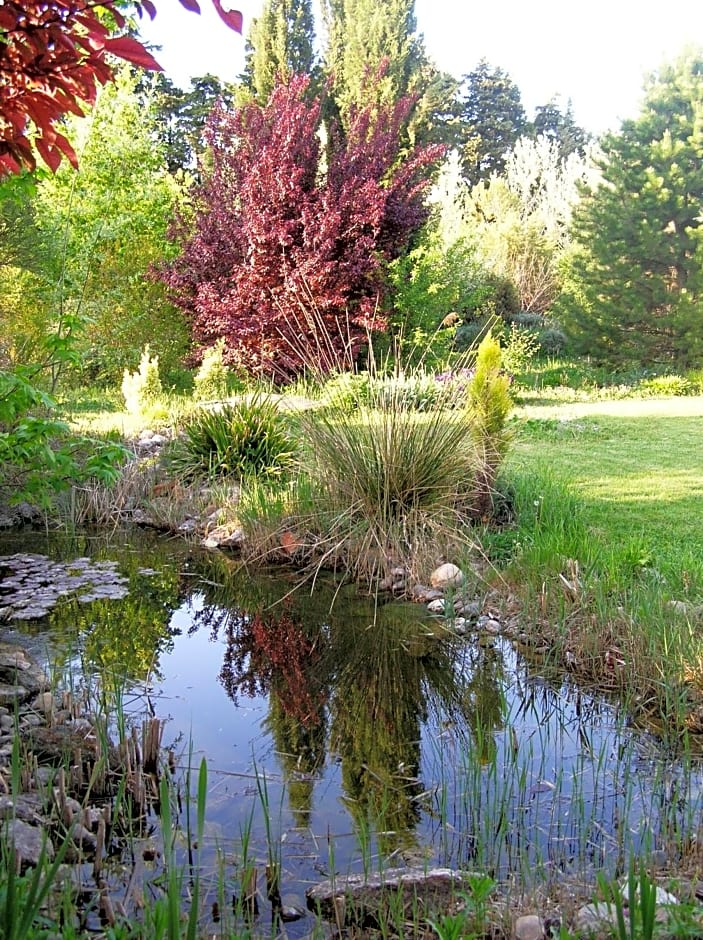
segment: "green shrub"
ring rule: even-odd
[[[288,464],[292,456],[292,445],[286,420],[270,397],[256,395],[232,405],[225,405],[216,410],[200,410],[187,421],[180,436],[165,453],[164,460],[169,470],[186,481],[204,477],[208,478],[230,476],[240,479],[248,476],[280,474]]]
[[[548,327],[539,331],[537,335],[537,340],[539,347],[539,351],[542,355],[549,356],[557,356],[563,353],[567,346],[568,341],[564,332],[557,328],[553,327]]]
[[[503,372],[502,353],[500,343],[490,332],[481,342],[477,351],[474,375],[468,387],[468,406],[476,433],[486,440],[492,442],[491,446],[498,450],[504,450],[504,434],[506,422],[513,404],[510,392],[510,378]]]
[[[416,411],[429,411],[437,407],[442,407],[448,398],[449,388],[436,380],[435,376],[420,372],[406,374],[399,374],[382,378],[368,385],[366,405],[384,411],[394,409]]]
[[[475,319],[461,325],[457,328],[454,341],[454,347],[456,351],[461,352],[467,351],[473,347],[484,337],[490,332],[492,326],[495,322],[495,317],[488,316]]]
[[[692,394],[703,394],[703,369],[695,369],[687,372],[686,377],[691,384],[693,390]]]
[[[471,317],[491,295],[492,288],[486,283],[488,276],[478,260],[476,247],[467,239],[459,239],[448,247],[435,235],[426,233],[416,248],[389,265],[393,309],[391,324],[395,339],[395,353],[404,368],[422,363],[430,370],[443,368],[451,351],[455,329],[444,321],[448,314],[456,313],[459,322],[465,317]]]
[[[490,274],[487,281],[489,292],[486,300],[491,302],[491,312],[504,320],[511,320],[521,313],[520,300],[515,283],[510,278],[500,275]],[[486,313],[485,300],[478,312]]]
[[[323,405],[339,412],[353,411],[358,407],[360,402],[367,402],[369,394],[368,388],[371,378],[368,372],[355,373],[351,372],[340,372],[331,376],[325,381],[322,391],[322,399]]]
[[[204,353],[201,364],[194,378],[194,396],[197,401],[224,399],[228,395],[228,379],[229,373],[223,359],[224,349],[224,340],[220,339],[213,346]]]
[[[510,322],[515,324],[521,327],[539,331],[543,329],[545,325],[545,319],[543,315],[529,311],[522,311],[510,317]]]
[[[467,403],[472,434],[481,454],[481,469],[478,475],[474,509],[479,516],[484,517],[491,514],[496,477],[507,448],[510,435],[507,426],[507,419],[513,405],[510,389],[510,377],[503,372],[500,342],[489,333],[481,342],[477,351],[474,374],[467,387]]]
[[[159,372],[159,363],[158,356],[151,357],[148,343],[144,348],[137,372],[131,373],[125,368],[121,387],[127,411],[134,415],[143,415],[150,407],[154,405],[163,394],[163,390]]]
[[[687,378],[677,375],[664,375],[650,378],[640,381],[637,387],[638,391],[646,395],[677,396],[683,396],[696,394],[696,389],[692,382]]]
[[[511,323],[509,329],[504,334],[503,347],[501,355],[501,367],[510,374],[522,373],[528,370],[539,349],[539,343],[534,330]]]

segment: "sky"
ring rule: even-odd
[[[575,120],[592,134],[618,128],[623,119],[637,116],[645,77],[678,56],[688,44],[703,47],[703,0],[561,0],[416,0],[416,20],[428,53],[438,67],[459,78],[473,69],[482,58],[507,72],[519,88],[529,118],[536,108],[558,95],[562,110],[571,99]],[[228,81],[234,81],[243,69],[245,38],[228,30],[219,19],[210,0],[200,0],[202,13],[199,17],[184,10],[177,0],[157,0],[157,16],[153,23],[146,23],[141,35],[163,48],[156,56],[174,83],[186,88],[190,77],[211,72]],[[243,11],[245,36],[252,18],[260,12],[264,0],[224,0],[224,4]]]

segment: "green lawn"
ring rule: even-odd
[[[588,531],[606,552],[628,556],[662,570],[671,586],[703,597],[700,578],[703,567],[703,397],[663,400],[630,400],[519,408],[515,417],[515,442],[508,460],[508,475],[529,471],[568,484],[578,498]]]

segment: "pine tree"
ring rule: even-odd
[[[465,176],[472,185],[502,171],[507,153],[512,150],[519,137],[527,131],[528,125],[519,89],[506,72],[499,68],[492,68],[483,58],[472,72],[464,76],[465,94],[463,98],[462,122],[464,129],[464,144],[462,150],[462,160]]]
[[[311,0],[266,0],[261,15],[253,21],[247,41],[245,69],[242,77],[243,83],[259,103],[266,104],[278,78],[285,82],[294,75],[301,74],[319,78],[319,71],[314,47],[315,39],[314,20]],[[312,81],[311,94],[315,92],[317,81]]]
[[[194,171],[205,148],[203,133],[209,116],[217,102],[222,102],[227,108],[234,106],[235,88],[210,74],[192,78],[189,90],[181,90],[160,72],[154,79],[139,83],[144,99],[144,106],[154,110],[157,130],[157,139],[164,151],[169,171],[173,173],[179,170]]]
[[[575,213],[573,236],[577,246],[569,268],[569,289],[559,303],[563,319],[578,349],[610,363],[674,363],[681,365],[703,362],[703,235],[701,212],[703,201],[703,54],[699,51],[688,53],[650,79],[642,112],[637,119],[624,122],[619,134],[609,135],[603,140],[602,182],[587,192]]]
[[[591,136],[576,123],[573,114],[571,100],[567,102],[566,110],[562,113],[556,95],[547,104],[539,106],[535,109],[535,117],[532,123],[532,132],[535,137],[543,136],[558,143],[560,159],[565,159],[573,153],[583,157]]]

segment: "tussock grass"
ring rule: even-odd
[[[442,557],[469,552],[472,542],[466,523],[481,459],[465,413],[437,409],[420,414],[405,408],[386,391],[378,406],[362,405],[354,410],[330,410],[300,414],[299,420],[303,438],[303,466],[307,498],[301,514],[302,527],[317,534],[317,550],[327,560],[343,562],[353,577],[370,583],[387,576],[394,567],[403,566],[414,579],[426,578]]]

